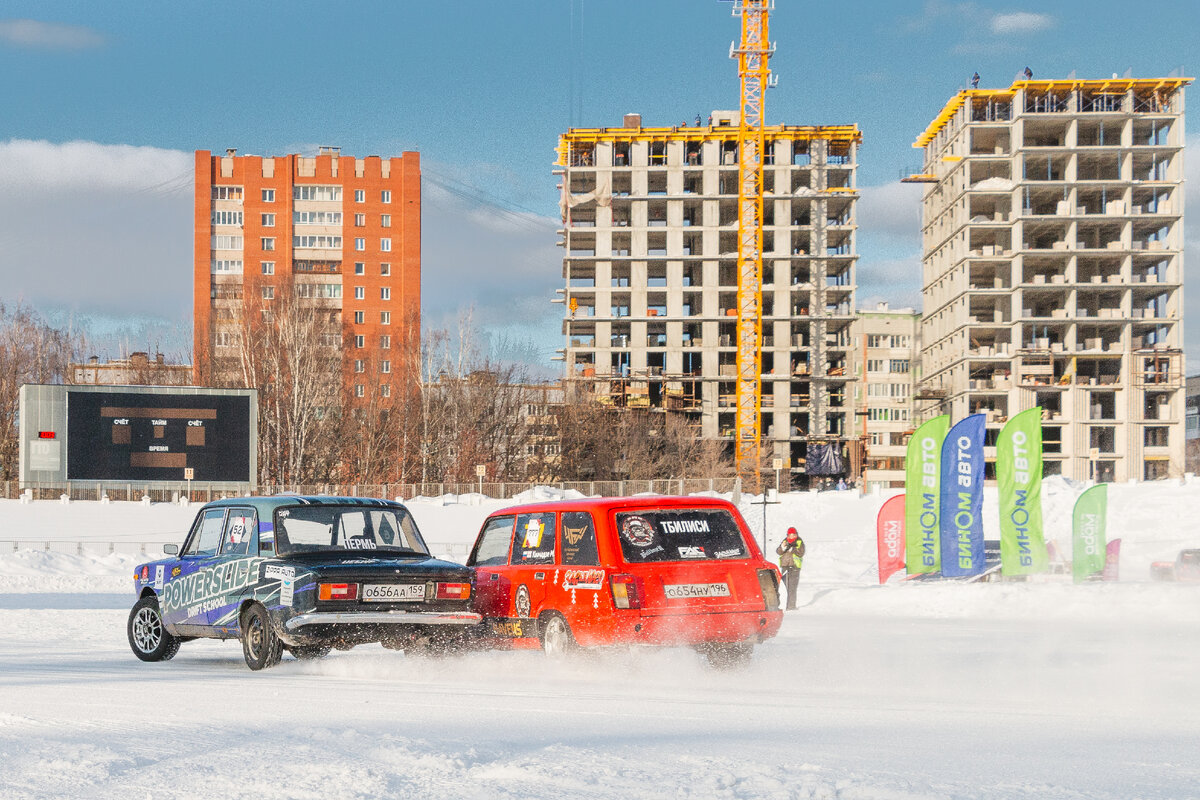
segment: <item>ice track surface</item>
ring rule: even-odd
[[[0,592],[0,798],[387,798],[391,797],[868,798],[1183,798],[1200,796],[1200,683],[1195,678],[1200,652],[1197,587],[1133,585],[1106,586],[804,586],[803,608],[788,615],[780,637],[760,648],[750,668],[715,673],[690,651],[618,651],[557,664],[536,653],[476,653],[443,660],[417,659],[368,645],[312,663],[290,660],[259,674],[245,669],[237,643],[191,642],[170,663],[144,664],[130,654],[123,628],[132,596],[98,592]]]

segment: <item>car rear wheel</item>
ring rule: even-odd
[[[136,656],[143,661],[152,662],[169,660],[178,652],[181,640],[166,631],[156,598],[148,596],[139,599],[130,612],[127,625],[128,638],[131,648]]]
[[[697,647],[698,652],[704,655],[710,666],[716,669],[733,669],[741,667],[749,663],[753,654],[754,644],[747,642],[712,642]]]
[[[543,618],[541,629],[541,640],[542,648],[546,654],[555,657],[561,657],[578,650],[578,645],[565,619],[557,613],[552,613]]]
[[[242,617],[241,637],[245,662],[250,669],[256,671],[275,666],[281,660],[283,645],[275,632],[266,609],[260,604],[255,603],[247,608]]]

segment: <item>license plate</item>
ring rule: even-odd
[[[362,599],[365,602],[400,602],[423,601],[426,595],[426,584],[396,584],[364,585]]]
[[[724,583],[702,583],[698,584],[686,584],[664,585],[666,599],[687,599],[694,598],[727,597],[731,595],[728,585]]]

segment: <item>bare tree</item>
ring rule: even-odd
[[[343,380],[341,358],[341,328],[336,311],[296,297],[296,292],[286,286],[279,296],[264,298],[261,293],[244,299],[230,323],[217,327],[218,344],[213,347],[212,378],[213,384],[258,389],[260,481],[270,484],[291,484],[323,482],[337,479],[337,434],[343,406]]]
[[[22,384],[46,384],[63,382],[72,358],[84,350],[84,339],[80,333],[55,329],[44,321],[29,307],[22,305],[9,309],[0,302],[0,480],[13,480],[18,477],[19,447],[18,427],[19,389]]]

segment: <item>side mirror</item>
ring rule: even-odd
[[[163,547],[163,553],[171,555],[175,555],[179,553],[179,546],[176,544],[165,544]]]

